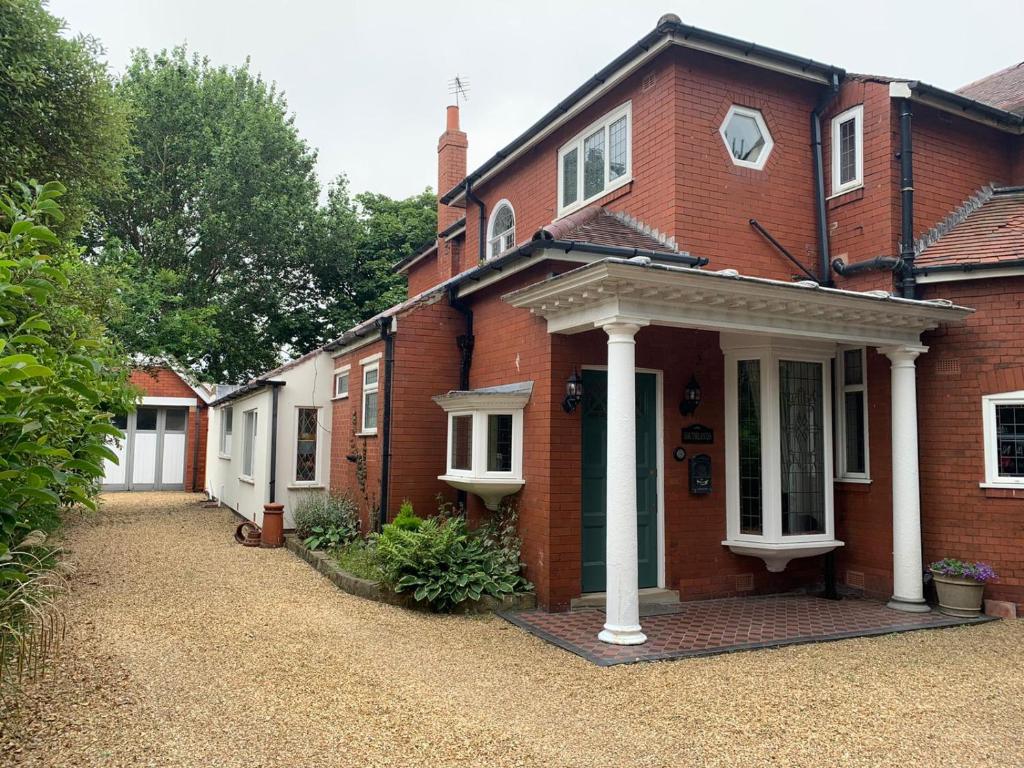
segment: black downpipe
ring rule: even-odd
[[[852,263],[847,263],[840,259],[836,259],[832,261],[832,269],[838,274],[842,276],[848,276],[866,271],[887,269],[891,271],[895,271],[901,268],[902,264],[901,260],[893,257],[880,256],[874,258]]]
[[[917,299],[917,284],[914,272],[915,249],[914,244],[914,193],[912,131],[912,109],[909,99],[900,99],[900,149],[899,153],[901,176],[900,188],[901,200],[901,240],[900,257],[902,262],[901,277],[902,297],[912,299]]]
[[[201,489],[197,489],[199,452],[200,430],[200,408],[197,404],[195,411],[194,445],[193,448],[193,465],[191,489],[194,493]]]
[[[271,428],[270,433],[271,440],[270,445],[269,499],[269,503],[274,503],[276,500],[276,466],[277,444],[277,437],[279,394],[279,386],[272,386]]]
[[[448,304],[465,318],[465,333],[457,336],[457,343],[460,353],[459,390],[466,391],[470,389],[470,377],[475,341],[472,310],[457,297],[457,286],[451,286],[448,290]],[[464,515],[467,509],[468,495],[465,490],[457,490],[457,502]]]
[[[819,250],[819,284],[826,286],[834,285],[831,278],[831,264],[824,181],[821,115],[838,92],[839,86],[838,75],[833,72],[831,85],[822,93],[810,116],[812,140],[812,152],[815,195],[815,203]]]
[[[475,195],[472,189],[472,182],[467,180],[465,191],[467,200],[477,205],[479,209],[478,232],[478,252],[479,262],[482,263],[486,260],[486,207],[484,201]]]
[[[384,377],[381,447],[381,466],[380,511],[377,522],[378,532],[382,530],[383,525],[388,522],[391,453],[392,390],[394,359],[394,335],[391,331],[391,317],[385,317],[378,321],[381,337],[384,343],[384,360],[385,364]]]

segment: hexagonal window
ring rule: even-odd
[[[760,111],[744,107],[733,105],[729,110],[720,128],[720,133],[734,163],[740,166],[762,170],[773,147],[773,141]]]

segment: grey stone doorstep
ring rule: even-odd
[[[285,545],[287,549],[308,563],[343,591],[362,598],[413,610],[428,611],[425,605],[416,601],[411,594],[395,592],[377,582],[361,579],[341,569],[331,557],[324,553],[307,548],[295,534],[285,534]],[[471,614],[504,611],[530,610],[536,608],[536,599],[534,594],[521,594],[498,600],[489,596],[484,596],[478,601],[468,600],[460,606],[457,612]]]

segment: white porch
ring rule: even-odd
[[[815,419],[820,428],[813,445],[820,464],[813,475],[831,477],[831,376],[826,374],[840,344],[875,348],[891,360],[893,487],[893,557],[894,587],[890,607],[917,612],[929,610],[923,599],[917,434],[915,358],[928,350],[921,345],[920,333],[966,316],[971,310],[944,302],[910,301],[879,292],[859,293],[820,287],[811,281],[792,283],[741,276],[731,269],[718,272],[658,264],[639,258],[602,260],[507,295],[505,300],[545,318],[550,333],[572,334],[600,328],[607,332],[607,568],[606,622],[599,639],[612,644],[640,644],[646,640],[640,624],[637,576],[634,379],[636,334],[648,324],[718,331],[726,361],[726,469],[727,538],[721,543],[738,554],[760,557],[769,570],[782,570],[790,559],[821,554],[843,545],[834,534],[831,481],[823,483],[814,500],[821,514],[808,524],[793,523],[798,517],[785,509],[779,441],[786,433],[777,404],[781,387],[811,387],[820,403]],[[759,467],[757,520],[744,520],[740,473],[740,442],[742,402],[755,414],[759,448],[754,458]],[[740,391],[743,372],[756,372],[756,387]],[[800,494],[788,489],[789,500]]]

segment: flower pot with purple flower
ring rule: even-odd
[[[948,558],[930,564],[929,568],[936,586],[940,612],[950,615],[961,617],[972,617],[980,615],[982,606],[984,589],[987,582],[997,579],[997,575],[990,565],[980,562],[974,562]]]

